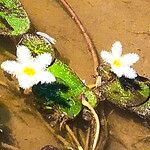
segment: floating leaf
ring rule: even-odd
[[[133,111],[139,113],[137,114],[145,118],[149,118],[150,120],[150,97],[145,103],[137,107],[132,107],[132,109]]]
[[[108,67],[106,70],[105,67],[102,74],[104,76],[105,80],[106,84],[102,87],[103,89],[103,94],[106,98],[109,101],[120,107],[130,110],[138,114],[138,115],[142,115],[145,117],[146,114],[146,117],[150,117],[150,100],[147,99],[150,97],[150,88],[149,84],[145,81],[142,81],[140,78],[142,77],[139,77],[133,80],[125,78],[124,77],[119,79],[119,78],[116,77],[108,71]],[[106,73],[110,76],[109,80],[105,78],[106,77]],[[110,80],[110,77],[111,78],[113,79]]]
[[[34,86],[33,89],[33,93],[38,97],[38,101],[41,105],[48,106],[58,105],[61,111],[62,111],[69,116],[67,117],[73,118],[81,111],[82,107],[81,99],[81,95],[84,94],[88,102],[89,102],[94,108],[97,102],[97,99],[95,95],[92,91],[90,91],[88,87],[86,87],[76,74],[65,64],[61,61],[55,58],[53,64],[47,69],[56,77],[57,81],[51,84],[42,84],[44,85],[39,84]],[[54,57],[54,51],[50,43],[45,43],[44,39],[42,37],[35,35],[25,35],[21,41],[20,43],[28,47],[33,53],[40,54],[44,52],[50,52]]]

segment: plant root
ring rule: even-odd
[[[92,113],[96,123],[96,130],[93,143],[92,148],[92,150],[95,150],[99,137],[100,129],[100,124],[98,116],[94,109],[85,99],[84,97],[82,100],[82,104],[88,108],[91,112]]]
[[[99,111],[101,120],[100,121],[101,125],[101,129],[100,134],[99,141],[97,145],[96,150],[100,150],[98,149],[103,150],[104,150],[106,145],[109,138],[108,121],[107,123],[107,121],[104,110],[104,106],[102,102],[100,109],[99,108],[100,112]]]
[[[78,150],[83,150],[82,146],[80,144],[74,134],[70,127],[66,124],[66,129],[67,131],[70,135],[76,144],[78,148]]]
[[[85,145],[84,150],[88,150],[90,137],[91,130],[92,129],[88,128],[86,139],[86,141]]]

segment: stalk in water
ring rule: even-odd
[[[88,108],[91,112],[92,113],[96,123],[96,132],[94,138],[92,149],[93,150],[95,150],[98,140],[99,136],[100,128],[100,124],[98,116],[93,107],[88,103],[84,97],[82,99],[82,104]]]
[[[76,144],[78,148],[78,150],[83,150],[82,146],[80,144],[75,136],[73,132],[67,124],[66,125],[66,129],[73,139]]]

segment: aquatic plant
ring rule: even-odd
[[[120,77],[124,76],[128,78],[133,79],[136,77],[137,77],[137,75],[134,69],[129,67],[135,63],[135,62],[139,60],[139,56],[137,54],[131,53],[121,56],[122,52],[122,46],[120,42],[118,41],[116,41],[112,46],[111,50],[113,51],[111,53],[106,51],[101,51],[101,56],[105,62],[106,62],[111,65],[111,71],[115,73],[118,77]]]
[[[30,22],[28,17],[20,2],[17,0],[0,0],[0,34],[3,35],[11,35],[15,36],[20,35],[27,32],[29,30],[30,26]]]
[[[80,112],[82,108],[81,99],[81,95],[85,95],[86,100],[90,103],[91,106],[95,107],[97,102],[97,100],[96,96],[82,81],[71,68],[57,58],[55,58],[55,53],[53,48],[51,44],[50,43],[46,43],[42,36],[40,35],[41,36],[34,34],[25,34],[19,43],[22,45],[27,46],[32,53],[38,55],[38,54],[42,54],[48,51],[49,49],[49,51],[53,57],[53,62],[47,69],[47,71],[53,74],[56,78],[56,82],[55,82],[51,84],[40,84],[33,86],[33,93],[39,97],[39,102],[42,101],[42,105],[48,106],[53,104],[54,103],[58,103],[59,104],[61,109],[66,113],[67,113],[68,117],[73,118]]]
[[[95,94],[85,85],[73,71],[72,69],[71,69],[65,64],[61,61],[59,59],[55,58],[53,63],[47,70],[54,74],[56,78],[56,82],[53,84],[43,85],[39,84],[39,85],[33,87],[33,93],[39,97],[40,104],[45,105],[46,107],[55,105],[59,105],[61,110],[66,113],[68,117],[72,118],[72,119],[77,116],[82,109],[82,105],[88,107],[91,111],[93,115],[96,120],[96,132],[93,144],[93,150],[95,149],[99,135],[100,125],[98,117],[95,111],[92,107],[95,107],[97,103],[97,99]],[[52,39],[47,36],[40,34],[40,36],[35,35],[31,34],[33,35],[24,35],[20,42],[18,42],[28,47],[31,51],[31,52],[36,54],[43,53],[46,51],[49,44],[50,52],[55,56],[53,48],[51,47],[50,40],[45,46],[44,42],[46,37],[46,39]],[[43,51],[37,49],[39,46],[39,44]],[[79,145],[77,149],[82,149]],[[31,44],[32,42],[32,48],[31,46],[30,42]]]
[[[130,110],[131,111],[137,114],[142,117],[146,118],[150,118],[150,113],[149,109],[150,107],[149,103],[150,89],[150,84],[149,80],[143,77],[139,76],[138,76],[134,79],[130,79],[123,77],[119,78],[112,73],[110,67],[104,64],[102,69],[101,70],[101,82],[103,83],[102,86],[98,88],[102,95],[101,96],[105,98],[105,99],[119,107]]]
[[[41,84],[46,83],[50,83],[55,81],[56,80],[55,78],[50,72],[46,71],[46,67],[51,64],[52,60],[52,58],[50,54],[48,53],[44,53],[35,57],[35,58],[31,56],[31,54],[30,50],[26,47],[22,45],[21,45],[17,47],[17,56],[16,60],[18,61],[6,61],[1,64],[1,68],[7,72],[7,73],[11,74],[17,78],[19,82],[19,86],[24,89],[28,89],[32,87],[32,86],[41,82]]]
[[[99,118],[94,109],[99,103],[98,98],[101,100],[105,99],[119,107],[133,112],[143,117],[150,118],[150,99],[149,101],[150,91],[149,80],[142,80],[143,78],[139,77],[135,71],[130,66],[138,60],[140,56],[130,53],[121,57],[122,50],[122,46],[120,42],[114,43],[112,47],[112,53],[104,51],[101,52],[102,59],[110,65],[100,64],[94,48],[93,49],[92,43],[88,35],[84,29],[81,23],[72,10],[70,6],[69,9],[75,20],[80,27],[88,43],[89,48],[91,48],[93,58],[95,58],[94,69],[98,79],[96,88],[91,89],[86,85],[82,81],[74,71],[66,64],[57,58],[53,45],[56,41],[45,33],[41,32],[36,32],[36,34],[24,34],[18,43],[17,50],[17,57],[16,61],[6,61],[0,66],[7,72],[17,77],[19,82],[19,86],[25,89],[32,87],[32,91],[36,98],[35,105],[39,110],[58,109],[63,116],[67,116],[67,119],[74,119],[82,111],[84,106],[90,109],[96,121],[92,125],[97,128],[93,137],[91,149],[95,150],[98,140],[100,132],[100,127]],[[29,20],[18,0],[0,0],[0,14],[1,18],[0,27],[2,35],[10,35],[13,37],[27,32],[30,24]],[[65,125],[66,129],[73,138],[77,145],[78,149],[83,149],[79,142],[76,139],[68,125]],[[98,96],[93,90],[99,91]],[[62,1],[67,7],[68,5],[65,1]],[[62,142],[62,137],[58,136]],[[22,12],[20,16],[19,15],[20,10]]]

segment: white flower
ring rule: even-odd
[[[111,71],[113,72],[119,77],[125,76],[126,78],[135,79],[133,78],[137,77],[136,71],[133,68],[129,67],[139,60],[139,56],[138,55],[134,53],[130,53],[125,55],[122,55],[122,46],[120,42],[118,41],[116,41],[112,46],[111,51],[113,52],[101,51],[101,56],[105,62],[109,63],[111,66]]]
[[[56,42],[56,40],[48,35],[48,34],[41,32],[36,32],[36,34],[42,36],[45,41],[45,42],[55,44]]]
[[[17,78],[19,83],[19,86],[23,88],[23,89],[27,89],[40,82],[41,80],[41,83],[50,83],[55,81],[56,80],[55,78],[50,72],[46,71],[46,67],[51,64],[52,58],[50,54],[48,53],[44,53],[35,57],[35,58],[31,56],[31,54],[30,50],[26,47],[22,45],[17,47],[17,57],[16,61],[6,61],[1,64],[1,68],[8,73],[11,74]]]

